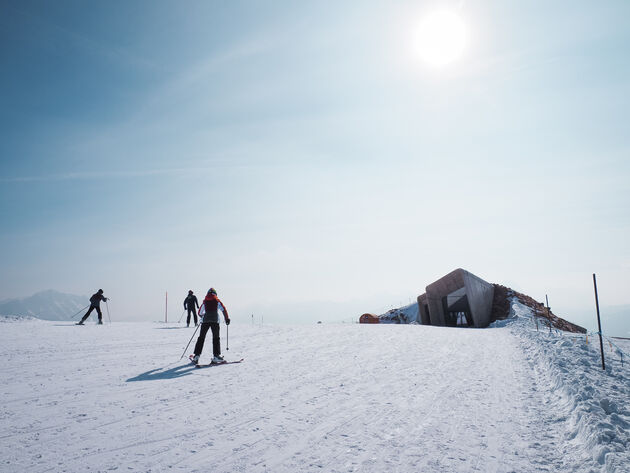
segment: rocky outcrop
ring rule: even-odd
[[[543,319],[542,323],[548,324],[560,330],[576,333],[586,333],[586,329],[561,318],[555,315],[552,311],[547,309],[544,304],[535,300],[529,296],[499,284],[494,284],[494,295],[492,313],[492,320],[499,320],[507,318],[510,313],[510,302],[512,298],[516,298],[521,303],[531,308],[536,317]]]

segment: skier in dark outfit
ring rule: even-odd
[[[102,313],[100,307],[100,302],[109,300],[103,296],[103,290],[99,289],[96,293],[91,296],[90,301],[90,307],[87,312],[83,317],[80,322],[77,323],[77,325],[83,325],[85,320],[87,319],[93,310],[96,310],[98,315],[98,324],[102,324]]]
[[[194,322],[196,327],[198,323],[196,308],[197,310],[199,307],[198,301],[192,290],[188,290],[188,295],[184,301],[184,309],[188,311],[187,320],[187,327],[189,327],[191,318],[191,312],[194,316]]]
[[[223,313],[226,325],[230,325],[230,319],[227,310],[221,301],[218,299],[216,290],[212,288],[208,291],[203,303],[205,313],[202,319],[200,334],[196,343],[194,352],[193,363],[197,364],[200,356],[202,352],[207,332],[211,328],[213,339],[213,354],[212,363],[222,363],[224,360],[221,354],[219,332],[219,319],[218,310],[220,309]]]

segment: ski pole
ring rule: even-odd
[[[90,305],[89,303],[88,305],[81,309],[72,316],[71,319],[73,319],[75,317],[84,310],[88,308]]]
[[[226,325],[226,351],[229,351],[229,325]]]
[[[201,324],[202,323],[198,324],[186,347],[180,359],[181,360],[184,356],[197,331],[201,325]]]
[[[187,309],[184,309],[180,318],[178,322],[179,323],[181,323],[181,321],[183,317],[186,310]]]
[[[112,321],[111,323],[110,311],[109,313],[108,302],[106,301],[105,300],[106,304],[107,313],[110,324],[111,325]]]

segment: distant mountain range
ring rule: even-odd
[[[46,290],[35,294],[29,297],[20,299],[7,299],[0,302],[0,315],[13,316],[30,316],[46,320],[68,320],[82,308],[89,304],[89,296],[80,296],[62,293],[54,290]]]

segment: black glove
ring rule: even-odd
[[[228,317],[225,321],[226,325],[230,325],[230,320]]]

